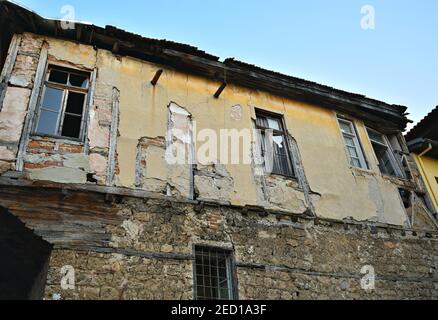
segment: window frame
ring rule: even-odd
[[[41,92],[39,96],[35,118],[32,128],[32,136],[43,137],[47,137],[84,143],[87,118],[92,74],[88,71],[61,66],[53,64],[48,64],[45,71],[44,80],[41,85]],[[45,108],[42,106],[47,88],[62,90],[61,107],[57,118],[56,129],[57,134],[40,133],[37,131],[41,114],[43,110],[54,113],[54,111]],[[49,80],[52,70],[55,70],[68,73],[67,83],[71,74],[83,76],[87,77],[87,84],[86,88],[76,87],[68,84],[62,84],[50,81]],[[67,115],[81,118],[81,124],[79,130],[79,138],[70,137],[62,135],[65,117]],[[68,97],[71,92],[85,95],[84,96],[84,101],[81,115],[66,112]]]
[[[226,255],[227,276],[228,286],[228,290],[229,298],[225,300],[238,300],[238,288],[236,266],[234,254],[233,250],[216,247],[205,245],[193,245],[193,296],[194,300],[198,301],[202,301],[204,300],[198,297],[198,283],[197,276],[198,278],[196,259],[198,250],[207,250]],[[218,298],[216,300],[210,299],[212,301],[225,301]]]
[[[364,150],[360,141],[357,129],[355,124],[353,120],[337,115],[337,119],[339,128],[342,138],[342,140],[348,161],[351,168],[355,168],[363,170],[369,170],[368,162],[365,156]],[[348,124],[352,130],[350,130],[354,133],[345,132],[342,128],[341,123]],[[358,157],[352,157],[349,152],[348,147],[353,147],[358,155]],[[353,139],[355,146],[351,146],[346,143],[345,138],[346,136]],[[353,158],[357,159],[360,163],[360,167],[354,165],[352,160]]]
[[[287,165],[292,173],[288,174],[278,173],[273,171],[269,174],[290,178],[297,178],[295,164],[294,159],[289,142],[288,133],[284,120],[284,116],[280,114],[273,113],[265,110],[259,109],[255,109],[255,113],[256,117],[255,126],[256,130],[261,130],[259,131],[265,132],[271,129],[274,135],[281,135],[283,138],[285,143],[286,155],[288,163]],[[257,119],[262,118],[272,119],[278,122],[280,126],[280,130],[278,130],[262,126],[257,123]],[[262,146],[262,141],[258,141],[258,147],[260,152],[260,156],[264,159],[264,152]],[[264,162],[264,167],[265,173],[268,173],[266,169],[266,162]],[[257,139],[263,138],[258,135]]]
[[[366,130],[369,141],[373,149],[374,154],[378,162],[379,171],[383,176],[399,178],[404,178],[404,176],[397,160],[394,155],[394,151],[388,138],[387,135],[383,134],[380,132],[370,127],[366,126]],[[377,144],[383,147],[386,147],[386,153],[393,168],[395,175],[383,173],[380,167],[380,161],[378,157],[374,148],[374,144]],[[377,141],[371,138],[369,131],[373,132],[373,133],[381,136],[385,144],[379,141]]]

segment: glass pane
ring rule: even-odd
[[[286,143],[284,136],[275,136],[274,134],[273,141],[273,173],[282,175],[287,176],[293,176],[292,166],[289,159],[288,154]]]
[[[40,114],[40,115],[38,123],[37,130],[36,130],[38,134],[43,134],[56,135],[58,117],[58,113],[42,110]]]
[[[70,92],[69,91],[68,96],[66,110],[67,113],[72,113],[80,115],[82,115],[83,111],[85,95],[80,93]]]
[[[221,288],[221,295],[220,299],[225,300],[229,300],[229,293],[227,288],[223,288],[222,290]]]
[[[379,167],[382,174],[395,176],[396,174],[394,167],[391,161],[388,153],[389,151],[387,147],[384,147],[379,144],[373,143],[374,150],[379,162]]]
[[[344,140],[347,146],[355,147],[355,142],[353,138],[346,136],[344,136]]]
[[[267,119],[268,121],[268,126],[271,130],[272,129],[280,131],[281,129],[281,125],[278,119],[269,118]]]
[[[49,81],[61,84],[67,84],[68,74],[69,73],[57,70],[53,70],[53,68],[50,72]]]
[[[88,84],[88,79],[86,76],[74,74],[70,74],[70,79],[69,81],[72,86],[83,88],[87,88]]]
[[[63,90],[55,89],[48,87],[46,87],[46,88],[42,105],[43,108],[58,112],[60,111],[62,103],[63,94]]]
[[[64,120],[62,131],[62,136],[66,137],[75,138],[79,138],[80,136],[81,118],[80,116],[67,115],[66,113]]]
[[[354,134],[354,131],[352,127],[351,123],[340,120],[339,122],[340,124],[341,130],[346,133],[353,134]]]
[[[266,128],[268,127],[268,122],[266,118],[261,116],[257,116],[256,122],[258,126]]]
[[[353,158],[351,158],[351,165],[355,167],[360,168],[362,167],[360,163],[359,159]]]
[[[378,142],[382,144],[386,145],[386,143],[382,135],[378,133],[373,130],[369,129],[367,129],[368,134],[371,140]]]
[[[359,157],[357,151],[355,147],[347,147],[348,151],[350,156],[353,157],[357,158]]]

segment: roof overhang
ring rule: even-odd
[[[211,55],[191,46],[164,40],[159,40],[147,38],[121,30],[112,26],[100,27],[86,23],[75,23],[75,29],[61,29],[61,21],[44,18],[25,8],[8,1],[2,1],[0,5],[0,30],[12,33],[32,32],[39,35],[74,41],[112,51],[116,54],[130,56],[191,74],[207,78],[221,83],[232,84],[255,90],[265,91],[283,97],[311,103],[359,118],[365,121],[368,125],[387,133],[404,130],[410,121],[407,117],[406,107],[387,103],[368,98],[362,95],[351,93],[316,83],[267,70],[231,59],[221,62],[218,57]]]
[[[422,138],[418,138],[408,142],[408,147],[411,152],[417,154],[423,154],[424,152],[424,156],[430,157],[438,160],[438,141],[427,139]]]

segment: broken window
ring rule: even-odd
[[[81,140],[84,124],[84,119],[89,83],[89,74],[84,72],[58,67],[50,66],[47,72],[39,107],[38,118],[35,126],[34,133],[40,135],[76,139]]]
[[[291,155],[289,148],[287,134],[284,128],[282,117],[264,113],[260,111],[257,111],[256,129],[258,130],[258,138],[262,159],[264,159],[266,172],[268,172],[289,177],[294,177],[294,172]]]
[[[197,300],[229,300],[234,299],[234,291],[233,272],[232,257],[231,252],[220,249],[215,249],[203,247],[195,247],[195,296]]]
[[[368,168],[360,143],[357,134],[356,129],[352,121],[346,120],[347,119],[338,118],[339,123],[343,137],[347,152],[348,157],[350,161],[351,166],[364,169],[368,169]]]
[[[396,160],[393,154],[386,136],[381,134],[373,129],[367,128],[367,131],[376,156],[379,162],[379,169],[383,175],[394,176],[401,176],[397,169],[397,165]]]

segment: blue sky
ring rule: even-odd
[[[62,18],[61,8],[65,5],[72,5],[75,9],[76,19],[88,21],[100,26],[111,25],[152,38],[163,38],[196,46],[222,58],[232,57],[266,68],[361,94],[390,103],[409,106],[411,120],[420,121],[438,102],[438,0],[413,1],[409,0],[301,0],[223,0],[219,1],[205,0],[120,0],[15,0],[46,17]],[[372,5],[375,9],[375,29],[366,31],[361,28],[361,8],[365,5]]]

